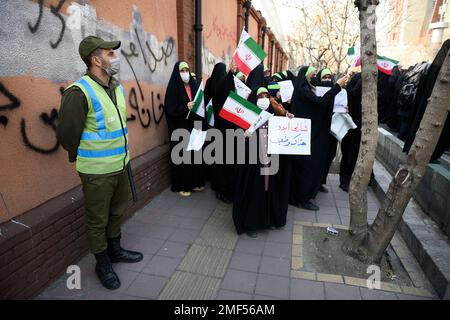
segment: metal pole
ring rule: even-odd
[[[243,4],[244,9],[245,7],[244,19],[244,23],[245,31],[248,32],[249,20],[249,16],[251,5],[251,0],[245,0]]]
[[[196,74],[199,84],[202,80],[202,32],[203,28],[202,21],[202,0],[195,0],[195,23],[194,27],[195,33],[195,66]]]

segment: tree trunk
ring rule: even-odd
[[[350,220],[350,240],[343,247],[344,251],[350,255],[364,261],[367,256],[366,250],[362,250],[367,240],[367,233],[368,229],[367,218],[367,190],[374,162],[378,137],[377,88],[378,75],[377,64],[377,52],[375,22],[376,22],[375,9],[379,2],[378,0],[359,0],[354,3],[358,7],[360,20],[361,37],[362,81],[362,117],[361,140],[360,148],[357,163],[350,184],[349,193],[351,217]]]
[[[446,57],[440,72],[424,115],[408,156],[402,162],[393,180],[390,185],[384,201],[373,224],[370,228],[368,235],[368,243],[367,248],[370,261],[379,261],[394,235],[406,207],[414,191],[422,179],[433,152],[441,135],[444,123],[450,108],[450,49]]]

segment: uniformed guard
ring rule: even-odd
[[[85,75],[65,89],[62,98],[57,133],[60,143],[68,153],[70,162],[76,162],[76,169],[80,176],[85,200],[87,234],[90,250],[95,256],[97,262],[95,270],[103,286],[109,289],[118,289],[121,283],[111,264],[118,262],[136,263],[144,259],[141,253],[123,249],[120,244],[122,217],[128,206],[128,179],[127,166],[129,162],[128,131],[126,123],[126,101],[123,87],[113,76],[119,72],[120,61],[115,50],[121,46],[121,41],[107,41],[95,36],[88,36],[79,44],[79,54],[87,66],[87,71]]]

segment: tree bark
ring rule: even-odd
[[[409,154],[402,162],[393,180],[390,185],[383,204],[378,213],[377,216],[368,233],[368,244],[367,248],[369,261],[379,261],[393,237],[396,230],[413,192],[421,181],[443,129],[444,122],[450,109],[450,50],[444,61],[427,107]]]
[[[364,249],[367,239],[368,224],[367,223],[367,191],[374,162],[378,137],[377,88],[378,75],[377,64],[377,51],[375,21],[376,23],[375,9],[379,2],[378,0],[359,0],[354,3],[358,7],[360,20],[361,37],[362,81],[362,117],[361,140],[360,148],[357,163],[350,183],[349,194],[351,216],[350,221],[350,240],[344,245],[343,250],[348,254],[357,258],[363,261],[367,259],[367,253]]]

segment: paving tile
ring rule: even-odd
[[[319,281],[302,280],[296,279],[292,279],[291,282],[290,295],[290,299],[295,300],[321,300],[325,299],[325,294],[324,283]]]
[[[142,273],[166,277],[170,277],[181,262],[181,258],[174,258],[159,256],[154,256],[152,260],[148,263],[142,271]]]
[[[232,254],[232,251],[208,246],[203,246],[194,244],[196,245],[191,246],[184,258],[178,269],[183,271],[195,273],[217,278],[223,278]]]
[[[151,225],[147,230],[146,236],[150,238],[152,238],[166,240],[173,234],[177,231],[177,227],[168,227],[157,225]]]
[[[337,224],[341,224],[341,221],[339,215],[325,215],[319,214],[317,215],[318,219],[318,223],[326,223]]]
[[[168,278],[144,274],[140,274],[129,287],[125,292],[126,295],[128,295],[150,299],[157,299],[161,291],[166,284],[168,280]]]
[[[224,289],[241,292],[249,293],[253,293],[256,283],[257,274],[255,273],[248,272],[230,269],[226,273],[224,278],[222,282],[221,288]]]
[[[121,287],[115,291],[122,293],[126,291],[139,275],[139,273],[121,268],[114,268],[115,271],[120,280],[121,284]],[[105,289],[103,290],[107,290],[109,289]]]
[[[259,265],[261,260],[261,256],[257,255],[253,255],[245,253],[235,252],[232,257],[230,262],[229,267],[230,268],[238,270],[253,272],[257,272],[259,268]]]
[[[338,209],[339,215],[343,216],[347,216],[350,217],[350,208],[346,207],[338,207]]]
[[[237,243],[235,247],[235,251],[238,252],[247,253],[255,255],[261,255],[264,249],[265,243],[264,241],[255,240],[251,240],[243,238],[240,238]]]
[[[145,253],[142,261],[141,261],[137,263],[120,263],[114,264],[114,269],[122,269],[136,272],[140,273],[153,257],[153,255],[151,254],[147,254]]]
[[[202,219],[194,218],[188,218],[182,217],[184,218],[180,218],[180,222],[179,226],[180,228],[196,230],[201,230],[206,223],[206,220]]]
[[[288,278],[263,274],[259,274],[256,285],[255,294],[283,299],[289,299],[289,293],[290,279]]]
[[[344,225],[349,226],[350,224],[350,218],[351,217],[347,216],[340,215],[340,217],[342,225]]]
[[[183,243],[167,241],[160,249],[157,254],[163,256],[171,257],[176,258],[183,258],[187,251],[189,247],[189,245]]]
[[[327,300],[360,300],[362,299],[360,294],[359,287],[340,284],[329,283],[325,283],[325,287],[326,297]]]
[[[179,271],[176,271],[172,276],[170,280],[164,288],[158,298],[160,300],[210,300],[216,297],[220,284],[220,279],[210,277],[202,275]]]
[[[292,241],[292,233],[291,231],[279,230],[270,230],[267,236],[267,241],[274,242],[287,243],[291,243]]]
[[[259,271],[260,273],[274,275],[289,277],[290,273],[291,265],[291,263],[289,259],[278,258],[263,256],[262,258],[261,265]]]
[[[345,200],[341,200],[337,199],[336,202],[337,207],[340,208],[338,207],[344,208],[348,208],[350,207],[349,202],[350,201]]]
[[[360,288],[361,295],[363,300],[397,300],[397,298],[396,294],[392,292],[388,292],[380,290],[372,290],[365,288]]]
[[[281,299],[273,297],[269,297],[260,295],[254,295],[252,299],[253,300],[281,300]]]
[[[170,241],[181,242],[190,244],[193,243],[198,236],[199,234],[199,230],[183,229],[178,229],[169,239]]]
[[[401,294],[397,294],[397,298],[400,300],[431,300],[431,298],[425,297],[416,296],[410,295]]]
[[[248,294],[240,292],[226,290],[220,289],[222,290],[219,290],[216,300],[251,300],[252,296],[251,294]]]
[[[137,251],[141,252],[145,254],[155,254],[161,247],[165,241],[161,239],[155,239],[132,234],[133,235],[127,234],[123,234],[121,243],[123,247],[129,250]]]
[[[266,242],[263,253],[263,255],[268,256],[282,258],[290,258],[291,256],[291,252],[292,248],[290,244],[280,243],[270,242]]]
[[[338,215],[338,210],[336,206],[330,207],[323,206],[319,205],[320,209],[317,211],[315,212],[319,215]]]
[[[316,216],[315,212],[310,211],[308,212],[297,212],[294,214],[294,218],[295,220],[311,222],[317,222]]]

